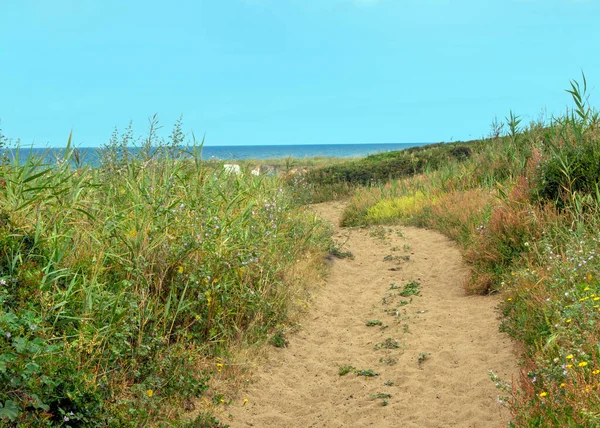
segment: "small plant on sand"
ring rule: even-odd
[[[504,406],[508,406],[509,401],[512,394],[512,385],[508,382],[502,379],[498,376],[491,370],[489,370],[488,373],[492,382],[494,382],[496,388],[502,391],[503,395],[498,397],[498,401]]]
[[[362,369],[358,370],[355,370],[355,374],[358,376],[363,376],[368,378],[372,377],[379,376],[379,373],[371,369]]]
[[[339,376],[343,376],[355,370],[355,367],[354,367],[350,365],[343,365],[342,367],[341,365],[338,372]]]
[[[278,331],[270,338],[269,343],[274,346],[278,348],[283,348],[287,347],[288,343],[288,341],[285,337],[282,331]]]
[[[390,380],[388,380],[384,382],[384,386],[386,386],[390,387],[394,385],[394,382]]]
[[[382,326],[383,324],[383,322],[382,321],[378,319],[373,319],[375,320],[369,320],[366,322],[366,326],[370,327],[373,326]]]
[[[430,353],[422,352],[420,353],[419,353],[417,361],[418,363],[419,368],[421,368],[423,363],[428,359],[431,354]]]
[[[398,362],[397,358],[390,357],[386,357],[386,358],[381,357],[379,361],[381,364],[390,365],[394,365]]]
[[[378,400],[378,399],[382,400],[381,403],[382,406],[386,406],[389,404],[388,401],[392,396],[390,395],[392,394],[384,393],[378,393],[374,394],[371,394],[370,396],[371,400]]]
[[[348,251],[342,251],[341,249],[334,245],[332,245],[329,249],[329,254],[339,259],[341,259],[348,258],[352,260],[355,258],[352,252]]]
[[[417,281],[412,281],[407,284],[404,287],[398,294],[403,297],[408,297],[412,295],[420,296],[420,283]]]
[[[380,226],[376,226],[371,229],[369,233],[371,237],[379,239],[383,241],[387,240],[389,239],[388,232],[385,228]]]
[[[383,342],[375,344],[374,348],[377,349],[395,349],[400,348],[400,343],[392,338],[388,338]]]

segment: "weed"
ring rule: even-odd
[[[381,357],[379,361],[381,364],[390,365],[394,365],[398,362],[397,358],[390,357],[386,357],[386,358]]]
[[[329,249],[329,254],[330,254],[335,257],[341,259],[348,258],[352,260],[354,260],[355,257],[352,252],[348,251],[343,251],[339,248],[334,245],[332,245]]]
[[[371,369],[363,369],[359,370],[355,370],[355,374],[358,376],[363,376],[368,378],[371,377],[379,376],[379,373]]]
[[[388,400],[392,397],[391,394],[383,393],[377,393],[375,394],[370,394],[371,401],[372,400],[381,400],[381,404],[382,406],[386,406],[390,403],[389,402]]]
[[[417,361],[418,363],[419,368],[421,368],[422,364],[428,359],[431,354],[430,353],[422,352],[420,353],[419,353]]]
[[[355,367],[354,367],[350,365],[345,365],[340,367],[338,372],[339,376],[343,376],[355,370]]]
[[[216,418],[208,413],[203,412],[198,415],[193,421],[185,422],[181,425],[184,428],[227,428],[230,426],[221,422]]]
[[[278,331],[269,339],[269,343],[275,347],[279,348],[283,348],[287,347],[288,343],[288,341],[285,337],[283,333],[284,332]]]
[[[417,281],[412,281],[405,285],[401,291],[397,294],[403,297],[408,297],[413,295],[418,296],[420,295],[420,283]]]
[[[371,237],[379,239],[383,241],[387,240],[388,238],[388,234],[387,230],[383,227],[379,226],[371,228],[371,229],[369,233]]]
[[[378,343],[374,345],[375,350],[376,349],[395,349],[400,348],[400,343],[397,341],[391,338],[387,338],[384,342]]]
[[[383,324],[383,322],[382,321],[378,319],[373,319],[375,320],[369,320],[366,322],[366,326],[382,326]]]
[[[390,380],[388,380],[384,382],[384,386],[390,386],[390,387],[394,385],[394,382]]]
[[[387,393],[379,393],[375,394],[371,394],[370,397],[372,399],[387,399],[392,398],[392,395]]]

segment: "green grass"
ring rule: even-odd
[[[403,287],[398,293],[399,296],[405,297],[414,296],[412,295],[419,296],[420,294],[420,283],[417,281],[412,281],[403,286],[405,287]]]
[[[338,372],[339,376],[343,376],[355,370],[355,367],[354,367],[350,365],[345,365],[340,367]]]
[[[330,245],[329,230],[301,208],[288,187],[279,178],[227,175],[196,158],[179,159],[174,145],[153,147],[152,131],[138,158],[123,151],[116,136],[105,149],[102,168],[73,167],[73,152],[67,148],[64,161],[48,166],[37,159],[0,165],[0,419],[24,426],[54,426],[67,420],[79,426],[140,426],[170,419],[168,409],[202,396],[214,371],[210,358],[226,357],[231,344],[263,342],[286,319],[291,303],[302,297],[303,281],[291,274],[297,262],[315,260],[306,270],[314,273]]]
[[[353,372],[358,376],[361,376],[369,378],[372,377],[379,376],[379,373],[371,369],[362,369],[358,370],[358,369]]]

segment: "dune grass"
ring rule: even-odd
[[[436,169],[425,170],[423,174],[358,189],[351,199],[342,221],[347,225],[401,223],[434,228],[459,242],[473,273],[465,291],[471,293],[502,293],[503,329],[520,343],[523,351],[520,378],[506,382],[496,379],[502,397],[514,416],[510,426],[600,426],[600,337],[598,330],[600,319],[600,259],[598,255],[600,238],[600,169],[597,156],[600,151],[599,113],[587,104],[585,76],[582,82],[572,81],[568,90],[575,104],[565,116],[521,126],[521,118],[510,112],[504,125],[496,124],[494,136],[482,141],[465,162],[452,160]]]
[[[319,269],[320,255],[330,246],[328,229],[312,215],[307,215],[279,178],[229,175],[207,166],[197,158],[177,160],[175,151],[157,151],[149,144],[136,158],[119,149],[118,140],[105,148],[102,168],[73,167],[73,152],[68,148],[63,161],[47,166],[38,159],[2,164],[0,186],[0,420],[24,426],[144,426],[168,420],[172,423],[186,418],[181,409],[193,406],[193,402],[206,391],[210,377],[221,369],[213,361],[226,361],[228,348],[233,344],[266,341],[270,332],[287,319],[290,308],[301,296],[304,285],[292,271],[301,263],[311,270]]]

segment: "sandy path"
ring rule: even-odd
[[[508,421],[508,412],[497,403],[498,392],[488,376],[489,368],[508,381],[517,369],[511,341],[498,331],[497,298],[465,295],[461,286],[467,272],[458,249],[448,239],[436,232],[413,228],[384,228],[355,230],[337,229],[336,242],[347,242],[342,249],[354,253],[355,259],[336,260],[326,284],[316,293],[313,305],[299,332],[291,338],[287,349],[273,349],[268,364],[258,370],[254,381],[243,394],[249,401],[243,406],[236,402],[224,411],[231,416],[223,421],[234,427],[489,427],[501,427]],[[343,207],[339,202],[315,205],[318,213],[336,224]],[[390,290],[391,283],[401,287],[413,280],[420,281],[420,296],[400,297],[397,289]],[[379,376],[367,378],[350,373],[340,377],[338,368],[344,365],[377,371]],[[399,343],[399,349],[375,349],[388,338]],[[380,319],[388,328],[366,326],[366,320]],[[392,394],[384,407],[382,399],[371,398],[377,393]],[[389,240],[372,236],[384,230]],[[421,354],[427,354],[423,362],[418,363]],[[391,254],[394,260],[383,260]]]

